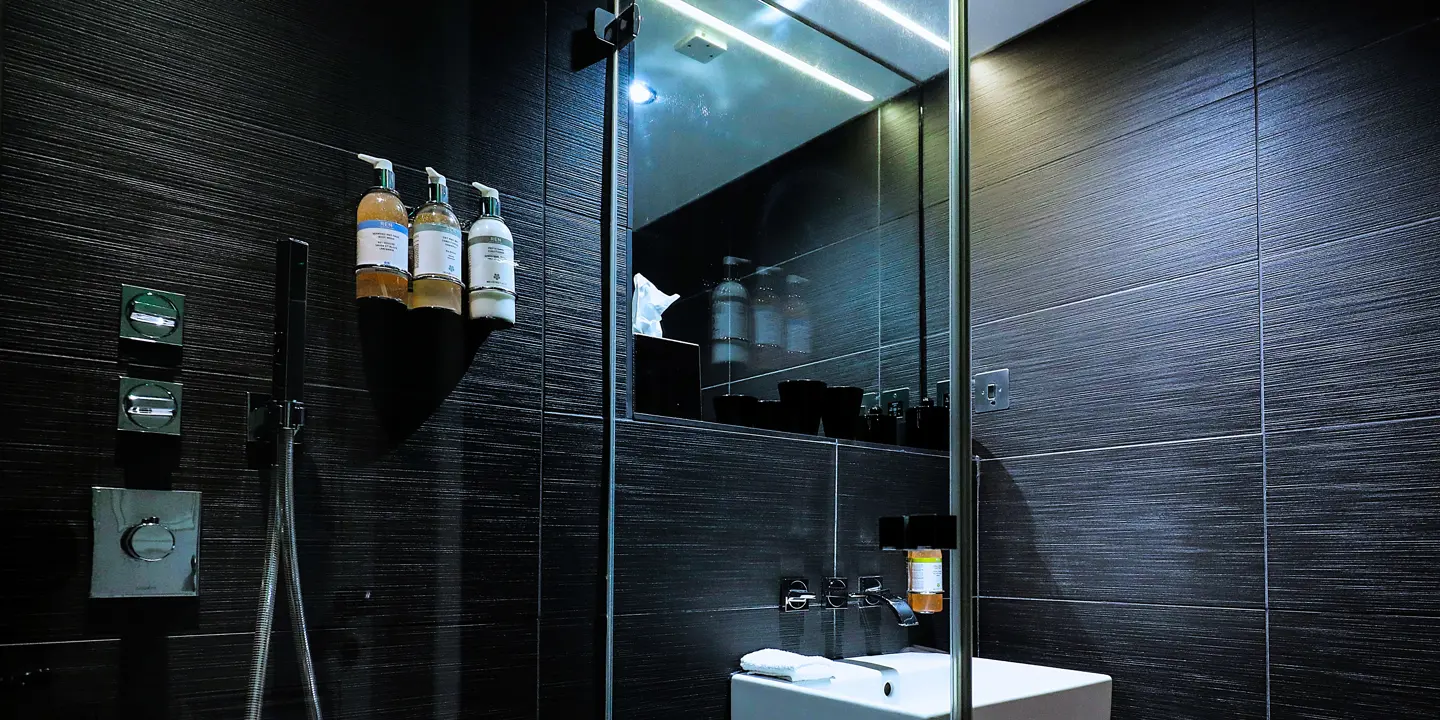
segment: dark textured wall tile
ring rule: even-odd
[[[924,253],[925,313],[927,333],[949,332],[949,318],[951,299],[950,291],[949,232],[949,202],[945,201],[937,205],[927,206],[923,213],[921,230]]]
[[[729,717],[730,674],[739,670],[739,658],[749,652],[770,647],[811,655],[823,654],[825,647],[821,610],[783,614],[773,607],[722,611],[665,612],[652,615],[623,615],[616,617],[615,677],[615,717],[662,720],[681,717],[697,720],[723,720]]]
[[[828,359],[878,347],[880,331],[880,283],[883,270],[878,259],[882,241],[880,232],[868,230],[860,234],[785,262],[778,266],[784,269],[775,281],[783,304],[785,276],[794,273],[810,281],[802,286],[803,297],[811,318],[811,352],[808,357],[778,357],[779,367],[751,366],[746,373],[773,371],[791,365]],[[916,295],[912,292],[907,296],[913,304]]]
[[[1083,150],[1010,179],[978,189],[972,194],[972,235],[973,322],[983,322],[1201,271],[1256,257],[1253,98],[1241,94],[1160,123],[1133,134]]]
[[[539,718],[564,718],[578,720],[603,719],[604,685],[604,660],[600,650],[603,628],[598,616],[551,616],[546,609],[542,615],[539,628]],[[631,642],[643,643],[643,635]],[[617,641],[630,640],[616,636]]]
[[[595,5],[568,1],[547,3],[547,53],[545,141],[545,201],[548,206],[561,208],[599,222],[602,193],[602,172],[606,68],[603,61],[576,69],[584,61],[575,51],[577,34],[587,31]]]
[[[1264,607],[1265,569],[1261,438],[1247,438],[1053,455],[982,463],[980,487],[980,594],[993,596]]]
[[[417,428],[394,428],[381,423],[359,392],[318,389],[308,393],[306,443],[297,480],[299,535],[311,596],[316,598],[312,627],[345,626],[362,617],[381,624],[488,622],[495,620],[507,600],[534,599],[538,582],[541,427],[540,413],[451,401],[436,407]]]
[[[1261,252],[1276,252],[1365,233],[1440,215],[1440,196],[1432,191],[1440,182],[1440,125],[1433,120],[1440,111],[1440,76],[1431,71],[1440,61],[1440,23],[1431,25],[1319,64],[1305,72],[1260,87],[1258,99]]]
[[[823,654],[832,658],[851,658],[902,652],[909,648],[926,648],[944,650],[948,647],[948,610],[937,613],[917,615],[920,625],[908,629],[899,626],[895,614],[885,607],[849,608],[843,611],[824,611],[823,621],[826,629],[826,648]]]
[[[109,363],[56,362],[53,358],[0,355],[7,379],[26,392],[8,393],[0,403],[6,417],[27,419],[10,425],[0,449],[0,480],[7,489],[0,513],[16,540],[34,545],[35,552],[10,554],[0,562],[0,571],[34,580],[15,586],[0,599],[0,643],[114,637],[141,629],[151,632],[233,632],[252,627],[264,533],[263,488],[257,473],[243,469],[243,394],[253,383],[220,376],[184,377],[183,436],[178,444],[114,431],[118,371]],[[192,490],[203,492],[200,595],[195,599],[89,601],[91,566],[91,486]]]
[[[1431,451],[1440,439],[1440,422],[1429,420],[1408,423],[1376,425],[1349,429],[1276,434],[1270,437],[1267,460],[1270,534],[1270,598],[1275,607],[1287,609],[1413,612],[1440,612],[1440,603],[1433,591],[1440,579],[1440,550],[1433,539],[1440,533],[1440,490],[1433,481],[1440,468],[1440,457]]]
[[[599,339],[602,320],[600,313],[601,280],[599,271],[601,246],[599,221],[578,217],[566,211],[547,208],[545,216],[545,377],[545,410],[598,415],[601,409],[602,363]]]
[[[1271,717],[1280,720],[1350,720],[1356,718],[1392,718],[1396,720],[1420,720],[1434,717],[1440,700],[1440,657],[1433,649],[1440,640],[1440,623],[1433,617],[1411,617],[1274,612],[1270,620],[1271,670]]]
[[[1440,297],[1431,284],[1417,280],[1440,275],[1440,221],[1307,248],[1264,263],[1266,374],[1266,419],[1269,428],[1292,429],[1440,413],[1440,368],[1433,360],[1440,341]],[[1383,378],[1383,391],[1360,391]]]
[[[836,549],[835,575],[853,579],[863,575],[880,575],[888,588],[903,593],[907,588],[908,576],[904,552],[879,550],[878,521],[880,517],[913,514],[949,514],[949,458],[901,451],[842,446],[838,450]],[[889,610],[882,608],[885,622],[894,620]]]
[[[1263,612],[1202,608],[989,599],[979,601],[980,630],[978,656],[1100,673],[1112,676],[1113,720],[1138,720],[1156,718],[1207,720],[1218,717],[1259,719],[1266,717],[1265,617]]]
[[[879,344],[886,345],[898,342],[919,340],[922,303],[920,292],[928,287],[927,279],[921,275],[921,254],[926,250],[921,233],[922,229],[919,213],[912,213],[881,225],[878,232],[877,254],[879,297]]]
[[[973,371],[1010,368],[1011,409],[975,415],[974,438],[997,457],[1061,450],[1234,434],[1259,430],[1259,342],[1256,263],[1245,264],[1012,319],[980,325],[974,329]]]
[[[882,223],[914,212],[919,208],[921,172],[922,93],[920,89],[913,89],[888,101],[876,109],[878,142],[878,166],[879,178],[877,188],[879,215],[878,220]]]
[[[369,181],[343,151],[217,122],[177,125],[166,122],[167,109],[23,75],[17,84],[26,101],[26,118],[6,127],[4,176],[8,188],[2,211],[15,228],[17,252],[37,258],[25,272],[6,266],[6,297],[28,305],[15,348],[108,359],[114,357],[119,285],[123,282],[177,291],[187,295],[185,365],[194,369],[269,376],[274,241],[286,235],[310,241],[308,358],[312,380],[348,387],[370,387],[378,379],[366,374],[365,342],[374,338],[383,346],[410,343],[409,337],[366,336],[353,304],[353,206]],[[475,353],[457,392],[471,399],[525,406],[538,403],[542,278],[540,216],[537,203],[506,197],[504,211],[515,234],[522,268],[516,277],[521,297],[518,328],[498,333]],[[413,198],[423,175],[402,168],[401,185]],[[56,204],[54,197],[69,197],[73,202]],[[41,216],[33,208],[53,207]]]
[[[1241,0],[1219,0],[1202,4],[1173,5],[1129,1],[1088,3],[1061,15],[972,62],[972,187],[982,187],[1249,88],[1252,81],[1251,6]]]
[[[6,74],[35,73],[78,88],[101,89],[132,102],[162,107],[170,118],[162,127],[223,122],[232,126],[251,125],[350,150],[380,155],[413,169],[430,165],[467,182],[478,178],[507,192],[537,197],[541,191],[544,114],[544,7],[534,3],[481,12],[460,1],[439,2],[426,11],[447,19],[434,33],[398,33],[370,19],[390,9],[374,2],[358,8],[342,2],[268,2],[242,8],[224,3],[181,3],[170,0],[148,0],[144,5],[123,7],[79,0],[60,3],[28,2],[7,6],[7,31],[14,39],[6,55]],[[505,112],[472,112],[472,96]],[[376,88],[387,88],[396,102],[375,102]],[[475,72],[480,67],[502,69],[498,72]]]
[[[547,415],[544,421],[544,443],[541,516],[541,598],[545,614],[595,614],[602,589],[603,553],[599,539],[605,521],[603,505],[604,494],[602,423],[600,419]]]
[[[922,384],[920,375],[921,359],[920,353],[921,343],[917,341],[907,341],[884,346],[880,349],[880,363],[879,388],[883,391],[904,388],[910,389],[910,401],[912,406],[917,405],[921,397],[932,396],[935,382],[945,378],[928,377],[926,382]]]
[[[820,577],[830,564],[834,523],[835,445],[823,442],[735,433],[715,429],[626,422],[617,431],[616,606],[617,613],[671,612],[678,568],[683,568],[688,603],[710,608],[773,606],[780,577]]]
[[[1431,0],[1390,0],[1386,2],[1360,4],[1333,0],[1260,0],[1255,4],[1256,72],[1261,83],[1356,49],[1395,33],[1440,16],[1440,7]]]

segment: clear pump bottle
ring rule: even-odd
[[[411,268],[413,278],[410,308],[435,308],[461,314],[462,278],[461,254],[462,242],[459,221],[448,202],[448,185],[445,177],[432,168],[427,167],[427,201],[416,210],[411,220],[412,241]]]
[[[762,267],[757,270],[756,290],[752,306],[752,317],[753,365],[759,370],[769,370],[781,367],[785,344],[785,323],[776,286],[781,267]]]
[[[357,157],[373,166],[374,184],[361,199],[357,208],[356,298],[382,298],[406,303],[410,279],[409,244],[409,222],[405,205],[395,189],[395,173],[391,162],[382,158],[361,154]]]
[[[726,278],[712,290],[711,363],[715,365],[727,364],[746,365],[750,362],[749,296],[744,286],[736,277],[739,273],[739,267],[750,261],[734,256],[726,256],[723,260]]]
[[[943,550],[912,550],[907,552],[908,586],[908,601],[915,613],[932,614],[940,612],[943,608],[944,589],[943,584]]]
[[[804,286],[809,282],[802,276],[791,274],[786,276],[786,293],[782,303],[782,312],[785,324],[785,339],[784,344],[787,366],[808,360],[812,353],[811,320],[808,304],[803,297]]]

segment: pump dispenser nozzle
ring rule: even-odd
[[[427,201],[448,204],[448,187],[446,177],[438,172],[432,167],[425,168],[428,177],[427,186]]]
[[[499,195],[498,191],[479,182],[472,182],[471,185],[477,189],[481,195],[480,208],[480,217],[500,217],[500,208]]]
[[[389,160],[364,154],[357,154],[358,159],[371,164],[374,170],[375,186],[395,190],[395,174],[393,165]]]

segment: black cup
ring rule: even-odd
[[[756,397],[740,394],[728,394],[714,397],[713,401],[717,421],[722,423],[752,427],[756,427],[759,401]]]
[[[787,424],[781,401],[775,400],[760,400],[756,405],[756,427],[764,429],[777,430],[785,430]]]
[[[824,407],[826,392],[826,382],[816,380],[803,379],[782,381],[778,385],[779,394],[786,418],[786,430],[799,433],[814,434],[818,432]]]
[[[864,392],[863,388],[851,386],[827,387],[825,391],[823,410],[823,425],[826,436],[837,439],[856,439],[861,421],[860,413]]]

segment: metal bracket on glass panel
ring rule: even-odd
[[[637,35],[641,19],[636,5],[632,4],[616,15],[605,9],[597,8],[592,17],[591,27],[597,40],[612,49],[621,49],[634,40]]]

